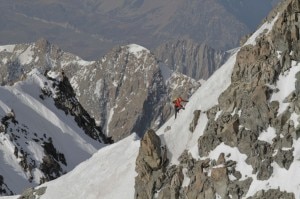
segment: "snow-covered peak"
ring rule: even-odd
[[[133,54],[138,58],[140,58],[143,52],[150,53],[150,51],[144,47],[136,44],[129,44],[128,46],[127,44],[128,51]]]

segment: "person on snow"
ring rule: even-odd
[[[174,100],[173,101],[175,112],[175,120],[177,116],[177,114],[179,111],[179,110],[183,109],[184,110],[185,109],[183,105],[180,103],[185,102],[189,102],[186,100],[184,100],[180,97],[179,97]]]

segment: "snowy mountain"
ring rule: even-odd
[[[88,160],[78,166],[71,172],[57,179],[25,192],[23,196],[30,196],[34,195],[41,199],[50,198],[144,198],[247,198],[251,199],[272,198],[294,199],[300,197],[299,154],[299,109],[300,54],[298,49],[299,43],[298,14],[300,10],[300,0],[288,0],[270,14],[267,20],[246,42],[242,47],[237,49],[224,65],[196,91],[194,95],[190,98],[185,110],[180,112],[176,120],[172,116],[158,131],[148,130],[141,140],[132,135],[119,142],[101,149]],[[13,196],[8,198],[17,198],[20,196]],[[97,177],[94,172],[99,172]]]
[[[1,172],[1,195],[21,193],[25,187],[34,186],[47,181],[52,180],[68,172],[99,149],[106,143],[113,142],[107,135],[112,135],[115,140],[120,139],[136,131],[141,137],[147,127],[158,128],[171,114],[170,98],[180,94],[189,97],[200,86],[199,82],[172,70],[159,63],[149,50],[135,44],[115,48],[100,60],[91,62],[85,61],[74,55],[64,52],[58,47],[43,39],[34,43],[0,46],[1,94],[0,98],[1,106],[1,123],[3,163],[9,162],[9,166],[4,166]],[[79,157],[74,157],[68,154],[73,150]],[[12,186],[16,180],[21,182],[16,187]],[[70,135],[75,140],[67,140]],[[83,145],[83,151],[79,151],[82,146],[76,145]],[[16,170],[18,174],[10,174]],[[68,145],[74,146],[67,150]],[[103,124],[98,116],[102,117]],[[12,180],[11,175],[16,175]],[[32,117],[26,117],[28,113]]]
[[[52,180],[70,171],[81,162],[87,159],[98,150],[103,147],[109,142],[102,132],[100,128],[95,125],[95,121],[86,113],[75,98],[68,98],[66,90],[71,90],[67,86],[65,77],[61,77],[56,74],[51,74],[51,78],[47,78],[36,69],[28,73],[24,81],[16,83],[11,86],[0,86],[0,116],[1,120],[0,127],[0,149],[1,153],[0,157],[1,161],[0,173],[1,177],[0,190],[0,195],[7,195],[19,193],[23,191],[25,187],[35,186],[47,181]],[[67,104],[71,105],[69,107],[65,106]],[[54,75],[57,79],[53,79]]]
[[[2,85],[12,84],[26,78],[27,73],[36,67],[43,73],[49,72],[60,73],[62,70],[68,78],[75,93],[74,96],[89,114],[97,121],[97,125],[101,126],[104,132],[115,140],[119,140],[135,131],[141,137],[147,128],[157,128],[163,124],[170,116],[172,105],[169,103],[174,96],[182,95],[187,98],[201,85],[191,78],[166,68],[163,64],[158,62],[157,58],[147,49],[141,46],[134,44],[116,47],[109,52],[100,60],[89,62],[83,60],[77,56],[62,51],[58,46],[54,45],[43,39],[39,39],[36,43],[28,44],[9,45],[0,47],[0,81]]]

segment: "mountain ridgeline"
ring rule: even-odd
[[[300,0],[289,0],[284,2],[273,11],[262,26],[247,41],[234,56],[236,60],[234,66],[231,77],[231,85],[218,97],[218,104],[207,110],[200,110],[196,122],[201,114],[205,114],[207,119],[205,130],[199,138],[197,150],[200,158],[197,158],[187,150],[180,156],[178,165],[167,164],[171,157],[165,156],[173,152],[162,151],[160,147],[162,140],[152,131],[148,131],[142,140],[138,158],[136,162],[136,170],[138,174],[135,183],[135,199],[156,198],[188,198],[209,199],[246,198],[250,199],[279,198],[292,199],[299,198],[298,189],[290,185],[295,179],[292,173],[296,174],[299,163],[299,137],[300,100],[299,90],[300,72],[299,68],[300,54],[299,22],[300,18]],[[216,159],[209,158],[213,151],[220,151],[220,146],[230,146],[227,148],[236,148],[245,158],[245,163],[242,169],[239,165],[240,159],[232,160],[234,153],[224,150],[219,153]],[[291,78],[295,79],[290,86],[281,87],[282,81],[288,82]],[[279,173],[292,174],[286,179],[278,178]],[[250,173],[245,175],[248,165],[250,165]],[[183,134],[192,133],[187,128]],[[163,149],[168,150],[168,142]],[[192,124],[196,118],[190,118]],[[170,125],[165,131],[171,131]],[[268,134],[269,138],[263,137]]]

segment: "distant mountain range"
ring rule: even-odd
[[[20,1],[2,0],[0,10],[1,14],[0,23],[0,45],[31,42],[43,37],[54,43],[58,44],[65,50],[76,54],[86,59],[93,60],[99,58],[115,46],[131,43],[137,43],[147,48],[152,50],[165,42],[176,39],[191,39],[198,43],[205,43],[214,48],[220,50],[227,50],[236,46],[242,36],[252,32],[272,8],[273,4],[278,1],[262,0],[236,0],[232,1],[216,0],[167,0],[163,1],[157,0],[103,0],[99,1],[91,0],[67,0],[63,1],[53,0],[49,1],[45,0],[36,0]]]

